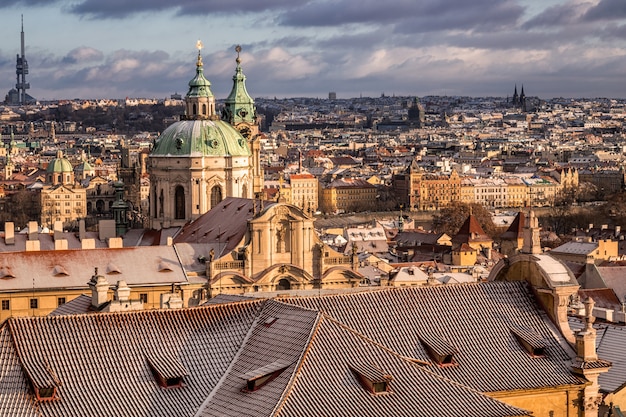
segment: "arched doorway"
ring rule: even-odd
[[[210,199],[211,206],[209,207],[213,208],[222,201],[222,191],[220,186],[217,185],[211,188],[211,201]]]
[[[276,288],[277,291],[288,290],[292,289],[291,288],[291,284],[289,280],[285,278],[283,278],[278,281]]]
[[[185,219],[185,192],[182,186],[178,185],[175,190],[175,219]]]

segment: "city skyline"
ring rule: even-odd
[[[205,73],[217,98],[224,98],[230,89],[235,65],[235,45],[242,44],[242,65],[251,94],[256,97],[326,96],[331,90],[340,98],[387,95],[416,95],[507,96],[524,85],[527,96],[554,97],[599,97],[626,98],[626,3],[620,0],[563,1],[511,0],[481,0],[473,2],[462,0],[426,1],[394,0],[386,3],[370,0],[357,3],[350,0],[328,1],[323,0],[269,1],[242,0],[231,2],[182,0],[175,5],[161,0],[140,2],[80,0],[7,0],[0,5],[4,19],[0,32],[0,98],[16,85],[15,56],[19,53],[21,17],[23,13],[31,95],[40,100],[141,97],[164,98],[175,92],[183,94],[193,73],[196,40],[202,39]]]

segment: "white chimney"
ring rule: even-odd
[[[91,290],[92,294],[92,306],[97,308],[108,301],[108,296],[109,284],[104,276],[98,274],[98,268],[95,268],[94,274],[88,284]]]

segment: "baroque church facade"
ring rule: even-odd
[[[148,166],[151,187],[149,212],[150,226],[154,229],[181,226],[199,217],[221,202],[225,197],[253,198],[263,190],[263,174],[260,162],[260,146],[258,142],[258,127],[254,102],[247,92],[239,55],[241,48],[237,47],[236,69],[231,92],[226,100],[221,119],[216,112],[215,98],[211,90],[211,84],[204,76],[201,52],[202,45],[199,41],[195,77],[191,79],[185,99],[185,115],[177,122],[166,128],[156,141],[149,157]]]

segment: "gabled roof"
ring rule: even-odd
[[[223,200],[215,207],[191,223],[185,225],[181,231],[174,239],[174,243],[220,244],[220,251],[216,250],[216,260],[221,253],[226,253],[235,249],[245,234],[248,220],[252,219],[254,215],[256,205],[256,212],[260,211],[261,203],[257,200],[244,198],[228,197]]]
[[[431,233],[423,231],[412,230],[399,232],[394,239],[399,246],[405,246],[434,245],[439,244],[440,239],[447,237],[444,233]]]
[[[461,243],[475,242],[488,241],[493,241],[484,231],[480,225],[476,217],[470,214],[457,233],[452,239],[452,242],[460,244]]]
[[[520,211],[516,216],[506,232],[503,233],[500,237],[504,240],[512,240],[521,239],[523,236],[523,231],[525,223],[525,215]]]
[[[565,254],[576,255],[586,255],[590,254],[595,251],[598,247],[598,242],[582,242],[570,241],[551,250],[551,253]]]
[[[407,416],[457,415],[478,416],[524,416],[529,414],[434,373],[422,365],[414,363],[320,312],[271,300],[259,300],[184,309],[50,317],[10,318],[0,329],[1,392],[0,415],[72,417],[78,415],[143,417],[272,416],[331,415],[360,416],[402,415]],[[385,381],[390,383],[390,391],[375,395],[364,389],[350,369],[357,363],[366,363],[385,371]],[[56,391],[54,400],[37,401],[32,391],[52,386]],[[254,390],[248,390],[250,380],[255,382]]]
[[[576,355],[536,302],[524,282],[491,282],[489,283],[397,288],[373,292],[330,296],[289,298],[283,301],[310,308],[321,310],[342,323],[404,356],[421,361],[431,360],[417,335],[428,334],[437,329],[438,335],[457,348],[458,352],[455,356],[458,366],[440,368],[436,366],[429,367],[432,371],[483,392],[536,388],[581,383],[570,371],[570,362]],[[509,330],[511,324],[522,325],[543,337],[546,341],[545,358],[531,358]]]
[[[450,415],[481,416],[516,416],[527,415],[526,411],[500,403],[484,395],[453,382],[431,372],[429,368],[413,363],[363,335],[324,315],[315,331],[314,338],[306,351],[301,364],[282,400],[273,416],[281,417],[318,416],[417,416]],[[389,391],[373,395],[360,384],[352,368],[363,368],[364,363],[368,369],[379,369],[378,375],[389,381]]]
[[[218,383],[239,351],[254,321],[263,305],[261,301],[189,309],[49,317],[11,318],[0,329],[0,361],[2,365],[0,415],[46,415],[58,417],[82,415],[142,417],[159,415],[164,417],[193,416]],[[150,361],[157,363],[158,369],[166,375],[173,373],[187,373],[180,388],[164,389],[160,387],[152,373]],[[28,387],[49,383],[55,384],[58,395],[57,401],[35,402]]]
[[[34,251],[9,253],[0,253],[0,268],[7,268],[11,271],[13,278],[0,280],[0,292],[30,289],[77,288],[87,288],[87,283],[96,267],[105,272],[108,281],[112,284],[119,280],[124,280],[130,286],[157,284],[166,285],[174,283],[186,283],[188,280],[178,260],[177,254],[172,246],[147,246],[126,248],[106,249]],[[118,267],[119,272],[106,271],[106,265],[113,264]],[[170,270],[159,268],[164,264],[170,265]]]

